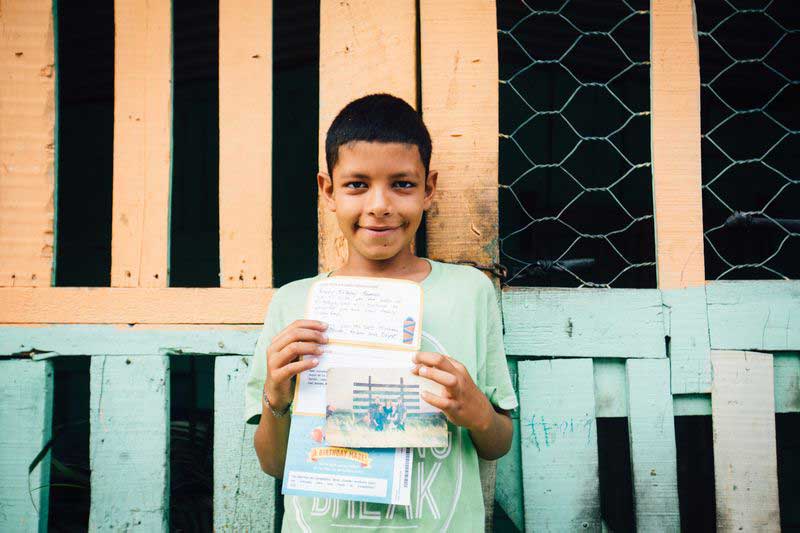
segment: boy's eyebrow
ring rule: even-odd
[[[412,178],[416,177],[416,174],[403,171],[389,175],[389,179],[407,178]],[[360,179],[367,180],[371,179],[370,176],[356,172],[346,174],[342,177],[350,179]]]

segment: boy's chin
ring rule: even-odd
[[[399,248],[395,247],[373,247],[368,248],[360,247],[356,247],[356,252],[362,257],[367,260],[374,261],[384,261],[392,259],[401,253],[405,249],[402,247]]]

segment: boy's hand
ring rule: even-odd
[[[303,360],[297,360],[302,355],[322,355],[321,344],[327,343],[327,338],[323,333],[327,327],[323,322],[310,320],[296,320],[274,337],[267,351],[267,366],[268,370],[265,385],[265,389],[273,409],[282,410],[292,401],[292,378],[299,373],[314,367],[318,364],[318,357],[310,357]]]
[[[412,360],[416,363],[413,373],[441,384],[444,388],[442,396],[423,391],[421,395],[424,400],[433,406],[441,409],[451,422],[472,431],[484,431],[491,425],[494,409],[488,399],[478,388],[470,376],[465,366],[456,360],[442,354],[427,352],[417,352]]]

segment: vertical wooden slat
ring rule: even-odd
[[[319,169],[325,171],[325,139],[328,128],[338,112],[350,101],[370,93],[386,92],[402,98],[416,108],[416,9],[414,0],[382,0],[378,1],[358,0],[320,0],[320,28]],[[334,269],[343,264],[347,256],[347,245],[338,227],[335,216],[319,202],[319,270],[324,271]]]
[[[668,359],[628,359],[626,363],[627,383],[628,424],[635,506],[636,526],[638,531],[680,532],[680,521],[677,482],[677,462],[672,397],[670,390],[670,368]]]
[[[51,437],[53,390],[53,371],[51,362],[37,362],[26,360],[0,360],[0,452],[0,531],[31,532],[47,530],[49,501],[50,455],[46,455],[36,468],[29,475],[28,466]]]
[[[684,394],[711,393],[710,332],[706,298],[706,288],[702,286],[679,289],[666,289],[661,291],[665,330],[664,334],[670,338],[668,355],[671,367],[671,389],[673,394]]]
[[[253,439],[256,426],[243,423],[244,393],[247,376],[248,358],[238,356],[215,357],[214,428],[214,531],[275,531],[275,479],[262,472],[253,447]]]
[[[154,2],[146,0],[115,0],[114,139],[111,285],[115,287],[167,287],[168,262],[172,94],[171,2]]]
[[[710,392],[710,342],[708,336],[708,322],[703,291],[705,284],[703,227],[702,221],[699,52],[693,0],[652,0],[651,6],[651,135],[658,288],[664,290],[664,301],[671,313],[673,328],[665,333],[674,339],[670,356],[672,367],[672,389],[675,394]],[[699,288],[692,291],[678,291],[686,288]]]
[[[169,429],[170,425],[169,356],[94,356],[91,361],[90,374],[90,442],[91,502],[89,518],[89,531],[140,529],[144,531],[167,531],[169,524]]]
[[[55,121],[54,44],[52,6],[51,0],[6,0],[0,8],[0,133],[0,286],[50,286],[52,277],[55,190],[54,169],[54,135]]]
[[[714,350],[711,354],[713,372],[712,395],[712,417],[717,524],[718,531],[780,531],[780,519],[778,495],[774,390],[772,355],[752,352]]]
[[[599,531],[601,526],[599,487],[599,472],[592,363],[592,359],[557,359],[553,360],[519,362],[519,389],[521,408],[520,419],[523,474],[525,528],[529,531]]]
[[[272,283],[272,9],[272,3],[256,0],[221,0],[219,8],[219,165],[220,287],[270,287]],[[313,179],[312,175],[301,179]]]
[[[520,429],[519,408],[511,412],[513,431],[513,438],[511,448],[505,456],[497,460],[496,485],[495,499],[518,529],[524,530],[523,513],[523,505],[524,499],[523,495],[521,453],[520,444]],[[515,358],[508,358],[508,368],[516,391],[517,390],[518,362]]]
[[[498,134],[499,130],[497,29],[495,1],[486,0],[420,0],[421,105],[424,119],[431,133],[434,147],[431,168],[439,171],[437,196],[426,220],[428,256],[447,261],[474,261],[480,264],[490,264],[498,260]]]
[[[658,287],[664,289],[670,289],[705,285],[701,187],[700,116],[700,82],[698,46],[693,0],[652,0],[651,6],[651,111],[653,178],[653,193],[655,217]]]

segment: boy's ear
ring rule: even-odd
[[[432,203],[434,196],[437,184],[438,176],[438,171],[434,170],[429,171],[429,172],[425,182],[425,195],[423,203],[423,209],[428,210]]]
[[[332,179],[326,172],[319,172],[317,175],[318,189],[321,197],[330,211],[334,212],[336,211],[335,204],[333,197],[333,186]]]

